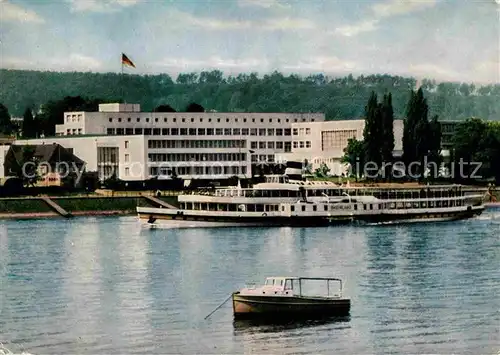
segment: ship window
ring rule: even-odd
[[[370,210],[373,210],[373,206],[374,205],[370,204]]]
[[[368,209],[367,208],[367,205],[365,204],[363,204],[364,210]]]
[[[313,206],[313,211],[317,211],[317,206]]]
[[[354,210],[357,210],[358,209],[358,205],[356,203],[354,206]]]
[[[292,283],[290,279],[287,279],[285,283],[285,288],[283,289],[288,290],[293,290],[293,288]]]
[[[304,204],[302,207],[302,211],[305,211],[306,210],[306,206]]]
[[[327,211],[328,209],[328,205],[324,205],[324,211]]]
[[[295,206],[291,206],[291,212],[294,212],[295,210]]]

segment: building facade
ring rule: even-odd
[[[100,104],[98,112],[64,112],[64,123],[56,126],[56,137],[29,140],[29,144],[48,144],[57,143],[72,149],[75,154],[87,162],[87,171],[97,171],[101,180],[111,176],[114,171],[121,180],[144,180],[152,178],[171,178],[173,174],[184,179],[224,179],[235,175],[243,178],[252,176],[251,164],[275,162],[275,153],[292,152],[292,124],[299,123],[324,122],[325,116],[321,113],[240,113],[200,112],[140,112],[140,104]],[[15,144],[27,144],[25,140]]]
[[[307,160],[311,165],[312,170],[319,168],[322,164],[326,164],[330,170],[330,174],[339,176],[347,172],[347,166],[340,161],[344,155],[344,150],[347,146],[349,139],[353,138],[359,140],[363,140],[363,133],[365,125],[365,120],[341,120],[337,121],[330,121],[310,123],[292,123],[292,151],[288,153],[277,153],[276,159],[279,161],[302,161]],[[394,140],[395,144],[394,151],[395,156],[400,155],[402,151],[403,125],[403,120],[394,120]]]

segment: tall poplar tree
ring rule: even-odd
[[[431,176],[436,178],[439,176],[439,172],[442,161],[441,152],[441,140],[442,136],[441,125],[438,120],[438,116],[435,114],[429,123],[428,134],[428,148],[429,152],[428,157],[428,161],[430,164]]]
[[[25,111],[23,116],[22,129],[22,134],[23,138],[32,138],[36,137],[37,127],[36,127],[32,112],[30,108],[28,106]]]
[[[412,91],[408,102],[407,113],[404,123],[403,142],[403,159],[409,175],[413,178],[422,179],[426,168],[424,164],[429,151],[429,145],[428,136],[429,132],[428,111],[428,106],[426,100],[423,95],[423,91],[420,87],[417,92]]]
[[[391,93],[384,95],[382,103],[380,106],[380,118],[382,131],[380,145],[380,150],[381,158],[383,163],[392,163],[393,159],[393,152],[395,144],[394,135],[394,113],[392,103],[392,94]],[[389,178],[390,164],[385,167],[384,175],[386,179]]]
[[[381,141],[383,137],[381,119],[381,107],[378,103],[376,93],[372,91],[365,110],[365,125],[363,133],[364,160],[365,164],[370,164],[370,169],[376,167],[380,169],[382,165],[381,146]]]

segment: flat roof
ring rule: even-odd
[[[19,141],[35,140],[54,139],[60,139],[79,138],[86,138],[107,137],[133,137],[146,136],[143,134],[119,135],[113,134],[115,135],[107,134],[83,134],[79,135],[71,135],[51,136],[35,138],[21,139],[16,139]]]

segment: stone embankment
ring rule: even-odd
[[[136,206],[153,207],[157,207],[161,204],[166,205],[177,206],[177,197],[173,194],[151,198],[152,193],[130,193],[124,194],[118,193],[104,196],[99,194],[70,196],[45,196],[0,198],[0,218],[26,219],[51,217],[68,218],[76,216],[95,216],[118,215],[136,215]]]

